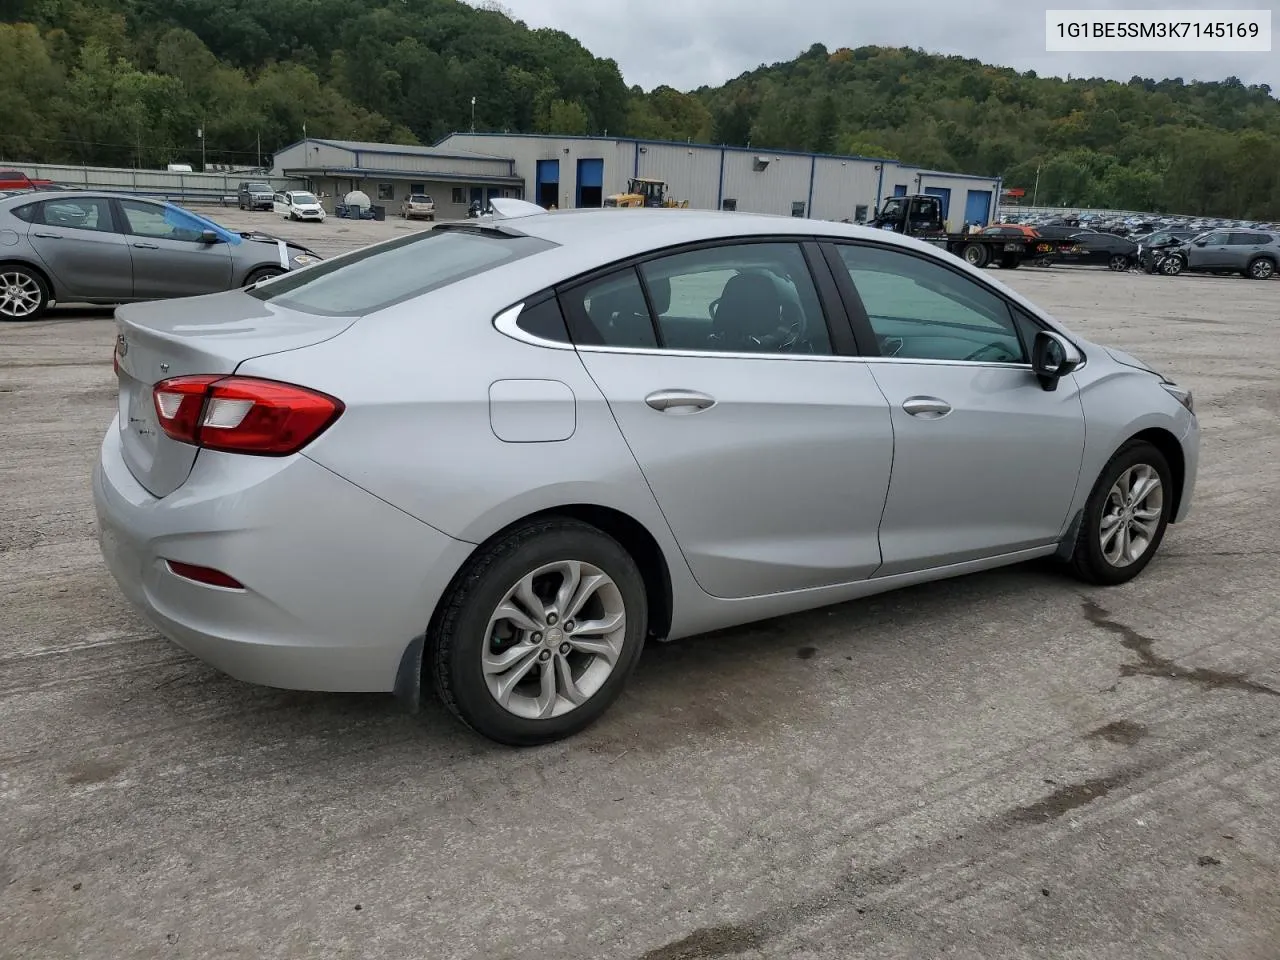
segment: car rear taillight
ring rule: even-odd
[[[270,456],[284,456],[297,452],[327,429],[346,408],[338,399],[299,386],[255,378],[217,375],[194,375],[172,378],[156,384],[152,391],[159,424],[169,438],[210,450]]]

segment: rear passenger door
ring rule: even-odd
[[[877,528],[888,485],[894,445],[888,408],[865,363],[853,359],[852,335],[843,317],[829,325],[825,308],[838,301],[833,280],[815,245],[783,239],[758,242],[732,241],[672,253],[616,270],[559,293],[583,364],[602,391],[700,586],[711,595],[731,599],[864,580],[881,564]]]

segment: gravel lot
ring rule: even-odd
[[[979,575],[647,650],[626,696],[597,727],[569,743],[516,753],[467,734],[431,702],[421,717],[405,716],[389,697],[314,695],[253,688],[215,673],[157,636],[125,604],[99,562],[88,477],[114,404],[109,311],[67,311],[37,323],[0,326],[0,956],[8,957],[639,958],[799,957],[1274,958],[1280,937],[1280,547],[1280,285],[1211,278],[1160,278],[1064,268],[1001,274],[1083,333],[1137,353],[1195,389],[1205,437],[1193,518],[1172,530],[1159,557],[1137,582],[1115,590],[1085,589],[1042,564]],[[326,254],[407,228],[402,222],[286,225],[268,216],[219,211],[219,219],[310,239]]]

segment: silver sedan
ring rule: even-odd
[[[940,250],[899,235],[827,222],[693,211],[545,211],[520,201],[496,200],[494,215],[399,238],[241,292],[118,310],[119,414],[106,435],[93,481],[103,555],[122,589],[167,637],[232,676],[264,685],[330,691],[394,691],[414,704],[428,683],[459,718],[494,740],[527,745],[566,737],[593,722],[618,695],[644,645],[1040,557],[1057,557],[1072,574],[1105,586],[1131,580],[1151,562],[1169,525],[1188,516],[1200,440],[1191,394],[1129,355],[1085,341],[1000,282]]]
[[[306,247],[254,232],[238,233],[174,204],[123,194],[71,191],[29,193],[0,198],[0,321],[33,320],[58,301],[98,304],[112,304],[200,295],[249,285],[322,260]]]

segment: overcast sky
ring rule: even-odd
[[[865,45],[906,46],[980,59],[985,62],[1048,75],[1099,76],[1125,80],[1136,74],[1157,79],[1180,76],[1185,79],[1220,80],[1233,75],[1248,83],[1266,83],[1280,95],[1280,48],[1274,41],[1271,53],[1177,53],[1151,54],[1049,53],[1045,52],[1045,9],[1272,9],[1273,35],[1280,32],[1280,0],[1174,0],[1111,2],[1104,0],[922,0],[500,0],[505,7],[531,27],[554,27],[573,35],[595,54],[617,61],[628,84],[639,84],[647,90],[663,83],[686,90],[705,84],[716,85],[763,64],[792,59],[817,41],[832,49]]]

